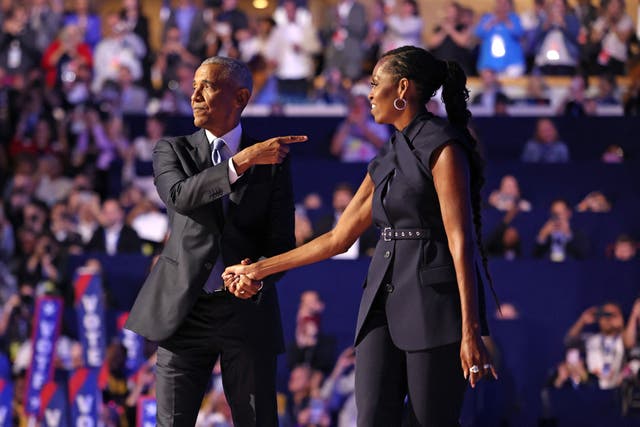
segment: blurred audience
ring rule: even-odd
[[[522,198],[518,181],[513,175],[504,175],[501,180],[499,188],[491,192],[489,199],[489,204],[500,211],[509,211],[516,209],[520,211],[527,212],[531,210],[531,203],[527,200]]]
[[[554,262],[562,262],[569,258],[576,259],[583,259],[588,256],[589,246],[589,242],[587,236],[579,230],[573,228],[571,224],[572,211],[567,202],[562,199],[557,199],[551,203],[550,210],[550,217],[538,232],[533,255],[538,258],[546,257]]]
[[[433,32],[429,38],[428,42],[428,46],[431,52],[437,57],[444,60],[450,60],[458,62],[467,76],[476,74],[473,55],[471,48],[473,33],[473,28],[464,21],[463,16],[465,11],[463,6],[454,1],[446,4],[444,11],[443,16],[439,23],[434,27]]]
[[[522,75],[526,70],[524,55],[519,40],[523,33],[522,25],[518,16],[514,11],[513,0],[495,0],[493,11],[482,16],[475,29],[475,34],[480,40],[480,48],[477,69],[480,73],[486,69],[492,70],[500,76],[516,77]]]
[[[604,194],[599,191],[593,191],[586,195],[584,199],[575,207],[578,212],[586,212],[605,213],[611,211],[611,204]]]
[[[607,248],[607,253],[609,257],[618,261],[627,262],[636,260],[639,247],[638,243],[628,234],[621,234],[615,239],[614,243]]]
[[[100,227],[96,229],[91,239],[87,245],[87,250],[91,252],[98,252],[110,255],[125,253],[141,253],[141,241],[134,229],[124,223],[124,212],[117,199],[108,199],[103,202],[99,218],[100,222]]]
[[[389,131],[386,125],[382,125],[375,122],[370,112],[370,104],[368,98],[362,95],[355,95],[350,98],[348,105],[348,111],[346,119],[339,125],[332,139],[330,148],[331,154],[339,158],[344,162],[369,162],[376,156],[389,137]]]
[[[585,310],[569,330],[565,339],[569,343],[584,343],[586,363],[589,372],[597,376],[600,389],[610,389],[619,386],[622,380],[621,376],[625,354],[622,334],[624,327],[624,321],[621,308],[617,303],[607,302],[600,306],[594,306]],[[585,327],[598,323],[598,333],[584,333]]]
[[[569,161],[569,151],[567,146],[560,138],[555,125],[549,118],[540,118],[536,123],[536,129],[533,138],[528,141],[525,146],[521,158],[523,162],[534,163],[563,163]]]

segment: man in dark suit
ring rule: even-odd
[[[192,135],[159,140],[154,150],[153,162],[156,187],[170,214],[171,234],[160,256],[140,292],[125,327],[159,343],[157,358],[157,420],[159,426],[193,426],[215,362],[220,355],[224,388],[236,426],[277,426],[277,411],[275,393],[276,355],[284,350],[275,282],[280,275],[251,282],[239,299],[226,289],[221,277],[224,266],[239,263],[246,257],[253,259],[274,255],[294,247],[294,208],[289,166],[286,158],[289,143],[307,140],[304,136],[280,137],[257,143],[243,133],[239,119],[251,95],[252,85],[251,73],[243,63],[229,58],[213,57],[204,61],[195,73],[191,100],[195,125],[202,129]]]
[[[123,253],[140,253],[142,244],[140,239],[135,230],[124,223],[124,212],[118,200],[112,199],[108,199],[103,202],[100,217],[101,227],[96,230],[93,235],[87,246],[87,250],[91,252],[100,252],[112,255]]]

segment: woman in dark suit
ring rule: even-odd
[[[457,426],[467,378],[473,386],[486,375],[497,377],[481,337],[487,333],[483,284],[490,280],[480,239],[480,188],[483,183],[483,165],[475,148],[475,141],[466,128],[468,120],[466,77],[457,63],[440,61],[422,48],[402,47],[384,54],[374,69],[369,97],[375,122],[393,124],[396,130],[387,149],[370,163],[368,173],[355,196],[333,230],[292,251],[248,265],[229,267],[225,273],[225,280],[232,293],[244,299],[256,292],[249,279],[260,279],[277,272],[324,259],[346,250],[373,221],[382,231],[365,282],[356,331],[356,396],[359,426],[400,426],[405,396],[409,395],[409,419],[412,426]],[[427,112],[425,105],[441,86],[449,120],[440,119]]]

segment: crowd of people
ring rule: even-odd
[[[24,383],[30,356],[31,324],[36,296],[47,294],[61,295],[71,305],[74,293],[67,265],[70,256],[92,253],[156,255],[168,233],[168,218],[154,186],[151,159],[154,144],[171,130],[165,128],[167,115],[191,115],[192,74],[203,58],[218,54],[242,59],[249,64],[255,83],[253,104],[274,104],[307,102],[344,103],[350,112],[327,143],[328,151],[344,162],[369,162],[389,138],[389,129],[372,122],[363,86],[381,52],[407,44],[424,45],[441,58],[456,60],[469,75],[479,74],[484,86],[473,102],[497,108],[516,102],[538,105],[548,101],[543,75],[576,76],[559,113],[574,116],[590,113],[595,103],[615,103],[636,116],[640,110],[640,70],[633,61],[638,52],[631,19],[625,12],[623,0],[604,0],[598,8],[583,0],[572,8],[563,0],[535,1],[533,10],[516,12],[510,0],[496,0],[494,10],[478,18],[475,11],[452,1],[442,12],[442,18],[427,35],[419,4],[412,0],[363,4],[356,0],[341,0],[322,17],[313,16],[299,1],[284,0],[272,15],[254,19],[236,6],[236,0],[206,1],[202,7],[189,0],[161,10],[162,42],[158,50],[150,42],[149,21],[137,0],[123,0],[121,11],[99,16],[87,0],[74,0],[67,11],[58,0],[2,1],[0,44],[0,184],[4,203],[0,207],[0,337],[15,381]],[[336,359],[335,341],[321,332],[322,299],[311,291],[301,297],[295,339],[287,351],[290,373],[287,396],[280,411],[283,425],[354,425],[353,348],[344,349]],[[567,335],[567,360],[561,363],[550,382],[554,387],[617,387],[638,371],[637,327],[640,316],[640,303],[636,303],[625,327],[620,306],[606,302],[601,308],[588,308]],[[154,392],[154,347],[146,348],[147,361],[134,378],[124,376],[122,342],[114,342],[106,353],[110,376],[104,391],[104,423],[111,426],[135,424],[137,398]],[[550,215],[531,244],[533,256],[559,261],[589,257],[589,237],[571,225],[573,207],[559,198],[549,206]],[[508,259],[522,257],[523,249],[513,218],[532,209],[514,176],[507,176],[487,200],[490,207],[506,214],[498,228],[489,233],[486,246],[491,255]],[[318,196],[307,196],[296,211],[296,238],[298,245],[332,228],[355,193],[349,185],[337,183],[330,208],[322,210]],[[571,155],[550,118],[540,119],[530,141],[523,141],[522,162],[567,162]],[[230,415],[217,368],[197,426],[230,426]],[[56,368],[68,372],[82,365],[80,342],[66,336],[58,342]],[[618,235],[605,255],[626,262],[637,262],[638,244],[633,235]],[[511,100],[501,90],[499,78],[530,75],[527,99]],[[375,230],[369,230],[341,257],[352,258],[370,255],[378,237]],[[605,194],[593,192],[575,207],[576,211],[606,212],[612,208]],[[130,140],[122,116],[130,114],[147,116],[143,135]],[[599,75],[597,98],[586,97],[584,74]],[[622,162],[621,147],[612,146],[602,155],[605,162]],[[597,322],[601,330],[579,344],[583,326]],[[615,76],[628,75],[631,83],[624,94],[615,89]],[[22,394],[16,393],[16,417],[21,417]]]

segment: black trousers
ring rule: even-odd
[[[363,337],[356,349],[356,391],[356,404],[358,411],[357,427],[388,427],[404,425],[427,427],[448,427],[459,426],[459,417],[466,388],[466,382],[462,372],[459,353],[460,342],[422,351],[407,352],[396,347],[390,337],[383,303],[375,303],[363,327]],[[404,402],[408,395],[408,405],[406,413]],[[406,419],[403,424],[403,413]]]
[[[203,292],[179,329],[168,339],[160,343],[158,348],[156,393],[157,399],[157,426],[162,427],[176,426],[183,427],[193,427],[216,361],[220,356],[223,385],[226,397],[231,409],[235,427],[269,427],[278,425],[276,397],[276,355],[271,352],[266,352],[252,346],[247,337],[247,329],[237,303],[233,301],[231,296],[217,293],[207,294]]]

